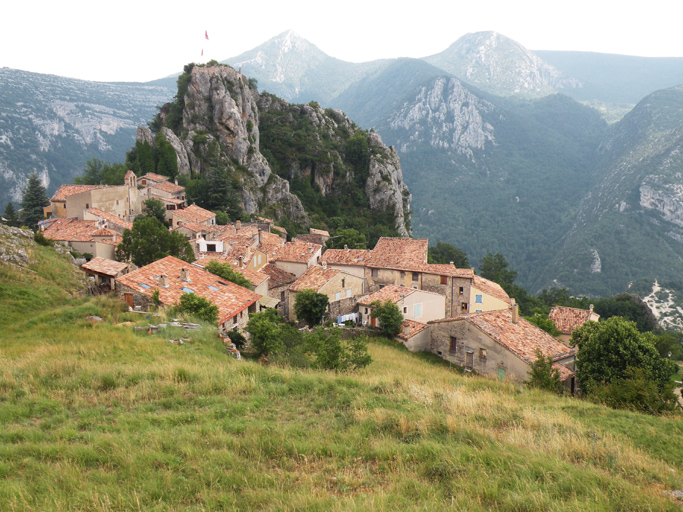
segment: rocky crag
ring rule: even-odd
[[[160,133],[175,150],[179,175],[196,176],[208,172],[219,161],[239,183],[242,208],[246,214],[263,213],[304,227],[311,223],[310,207],[322,196],[329,204],[338,204],[344,196],[356,194],[355,186],[360,188],[359,208],[366,208],[379,214],[389,211],[392,217],[392,228],[400,235],[410,234],[408,215],[411,196],[404,182],[396,149],[386,147],[377,133],[361,130],[340,111],[324,110],[316,103],[305,105],[294,105],[267,93],[260,94],[246,76],[227,65],[196,66],[189,66],[179,80],[180,88],[174,103],[162,107],[157,122]],[[154,144],[155,137],[150,129],[140,127],[137,134],[137,141]],[[324,224],[334,213],[319,207],[316,224]],[[174,121],[174,109],[181,110],[181,122]],[[361,148],[356,151],[354,142],[359,142]]]

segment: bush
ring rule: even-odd
[[[529,373],[530,378],[528,384],[533,387],[559,394],[563,393],[563,386],[560,379],[560,375],[558,370],[552,367],[553,363],[551,356],[545,357],[538,348],[536,351],[536,361],[530,364],[531,369]]]
[[[311,325],[316,325],[320,324],[329,304],[329,298],[325,295],[310,289],[306,289],[296,293],[295,298],[294,310],[297,317]]]
[[[175,308],[176,311],[180,313],[184,313],[192,315],[200,319],[211,323],[216,324],[218,320],[218,307],[208,300],[193,293],[186,293],[181,296],[179,301]]]
[[[383,305],[378,301],[372,304],[374,308],[371,314],[371,318],[377,318],[380,324],[379,327],[381,334],[386,337],[392,339],[400,333],[404,320],[403,316],[398,306],[388,299]]]
[[[53,241],[46,238],[45,237],[42,232],[38,231],[34,234],[34,241],[38,244],[42,246],[52,247],[55,243]]]

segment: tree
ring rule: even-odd
[[[176,231],[171,232],[154,217],[136,217],[131,230],[124,230],[121,243],[116,247],[116,258],[120,261],[126,261],[131,260],[136,266],[144,266],[169,255],[177,257],[188,262],[194,261],[194,253],[192,247],[184,236]]]
[[[658,386],[649,372],[640,368],[634,368],[628,367],[623,378],[619,378],[612,382],[596,386],[591,395],[592,400],[616,409],[627,409],[652,414],[674,411],[679,409],[678,401],[673,391],[675,386],[672,381],[662,387]]]
[[[20,214],[20,220],[22,224],[27,226],[36,231],[38,227],[37,225],[40,220],[44,219],[44,213],[43,208],[49,206],[50,202],[45,193],[45,189],[36,173],[33,173],[29,176],[27,184],[23,192],[22,201],[22,210]]]
[[[74,184],[95,185],[103,184],[108,185],[123,185],[127,168],[124,164],[110,164],[102,161],[94,157],[86,163],[86,167],[83,174],[74,179]]]
[[[508,287],[511,287],[517,276],[517,272],[509,269],[509,264],[500,253],[493,254],[489,253],[482,258],[479,267],[479,272],[481,276],[497,283],[507,290]]]
[[[295,298],[294,310],[297,318],[305,320],[309,325],[316,325],[321,323],[323,316],[327,310],[329,302],[329,298],[325,295],[317,292],[311,289],[306,289],[296,293]]]
[[[164,204],[161,200],[154,198],[147,198],[143,203],[143,211],[145,216],[149,217],[153,217],[157,219],[160,223],[169,228],[169,224],[166,219],[166,208]]]
[[[250,344],[258,356],[270,356],[282,352],[285,347],[280,335],[280,326],[285,322],[274,309],[265,309],[267,310],[251,315],[246,328],[250,335]]]
[[[529,386],[559,394],[563,393],[563,386],[560,379],[560,375],[558,370],[552,366],[553,362],[551,356],[545,357],[541,351],[537,348],[536,353],[536,360],[530,365],[529,380]]]
[[[437,240],[436,246],[428,247],[428,263],[445,264],[452,262],[459,268],[469,268],[469,261],[466,253],[449,243]]]
[[[218,315],[219,311],[217,306],[205,298],[194,294],[195,293],[184,293],[180,298],[178,303],[175,307],[176,311],[192,315],[200,319],[211,323],[216,324],[218,320]]]
[[[636,295],[632,294],[622,293],[609,298],[602,298],[595,301],[594,306],[594,311],[600,315],[603,320],[616,316],[622,317],[635,322],[639,331],[643,332],[656,330],[658,327],[658,323],[654,314],[646,303]]]
[[[338,249],[342,249],[346,246],[350,249],[367,249],[367,241],[365,235],[354,229],[338,229],[334,231],[334,236],[328,239],[326,243],[327,248]]]
[[[12,202],[9,202],[4,210],[2,223],[8,226],[13,227],[20,227],[21,223]]]
[[[561,334],[561,331],[558,329],[553,321],[545,315],[537,313],[529,317],[525,317],[529,322],[535,325],[553,336],[557,336]]]
[[[670,376],[676,372],[676,363],[661,357],[655,346],[655,336],[650,333],[639,333],[635,323],[619,317],[612,317],[605,321],[595,322],[586,322],[583,326],[572,333],[572,343],[578,347],[577,358],[577,377],[583,391],[589,395],[605,385],[614,385],[620,381],[634,377],[636,370],[641,370],[648,379],[653,382],[663,397],[670,382]]]
[[[403,316],[398,306],[393,302],[387,299],[382,305],[379,301],[377,301],[371,304],[374,308],[371,313],[371,318],[375,318],[379,320],[379,324],[380,333],[388,338],[392,339],[398,335],[401,331],[404,320]]]
[[[171,143],[167,141],[160,131],[155,138],[157,159],[156,170],[157,173],[168,177],[173,181],[178,175],[178,165],[176,152]]]
[[[204,268],[209,272],[223,278],[247,289],[253,289],[253,286],[249,280],[242,274],[232,269],[228,263],[220,263],[216,260],[209,262],[210,263]]]
[[[314,358],[311,364],[313,368],[326,370],[343,371],[353,371],[367,366],[372,360],[367,348],[367,341],[363,338],[355,337],[348,341],[342,340],[340,328],[328,329],[318,328],[314,331],[305,335],[306,352],[310,353]]]

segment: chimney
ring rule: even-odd
[[[187,282],[190,282],[189,275],[188,277],[188,272],[186,268],[181,268],[180,273],[180,279]]]
[[[259,248],[262,242],[262,230],[259,229],[258,232],[258,240]]]
[[[159,283],[159,287],[166,288],[168,288],[167,277],[165,274],[163,274],[158,277]]]
[[[243,256],[239,256],[238,259],[238,265],[240,269],[243,268]]]
[[[323,269],[327,269],[327,261],[323,261],[322,263],[322,267]]]
[[[251,250],[249,246],[247,245],[245,248],[245,253],[244,258],[245,260],[249,260],[251,256]]]
[[[241,220],[236,220],[235,225],[236,230],[240,230],[241,228]]]
[[[346,243],[344,246],[344,249],[347,253],[349,250],[348,246]]]
[[[594,307],[594,306],[595,305],[591,304],[589,306],[589,311],[592,315]]]
[[[410,327],[407,323],[404,327],[404,334],[407,338],[409,335],[410,331]]]
[[[518,322],[518,315],[519,317],[518,310],[518,304],[515,303],[513,298],[512,309],[512,319],[511,319],[513,324],[517,324]]]
[[[174,181],[175,185],[178,185],[178,180],[177,177]]]

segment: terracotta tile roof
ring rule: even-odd
[[[372,251],[366,266],[374,268],[386,268],[404,270],[410,270],[418,266],[427,264],[428,239],[397,238],[385,237],[381,237]]]
[[[317,229],[313,228],[309,228],[309,233],[312,235],[316,235],[328,237],[330,236],[329,232],[325,230]]]
[[[408,296],[418,291],[417,289],[402,286],[388,285],[382,288],[378,291],[361,298],[357,303],[361,305],[368,306],[373,302],[378,301],[383,303],[389,300],[395,303],[399,302],[403,298]]]
[[[57,219],[42,233],[46,238],[52,240],[76,242],[86,242],[92,240],[92,233],[97,232],[99,229],[97,225],[97,221],[87,221],[71,218],[67,219]]]
[[[107,188],[110,186],[104,185],[71,185],[67,184],[65,185],[61,185],[57,191],[53,195],[50,200],[52,202],[65,202],[67,197],[79,193],[98,189]]]
[[[158,182],[168,181],[170,178],[166,176],[154,173],[148,173],[140,177],[140,179],[144,179],[149,181]]]
[[[169,181],[163,181],[163,182],[156,184],[151,187],[151,192],[160,191],[171,194],[177,194],[181,193],[186,189],[183,187],[175,184]]]
[[[183,209],[173,211],[173,216],[177,216],[182,218],[188,222],[192,222],[201,223],[215,217],[215,214],[198,206],[193,204]]]
[[[295,274],[285,271],[274,265],[269,263],[262,268],[259,272],[268,275],[270,278],[268,285],[269,289],[272,289],[287,285],[294,282],[296,278]]]
[[[119,234],[116,232],[106,228],[102,228],[91,233],[91,237],[115,237]]]
[[[510,299],[509,295],[505,292],[501,286],[494,282],[476,275],[475,274],[473,282],[473,286],[479,290],[491,296],[499,299],[508,303],[510,303]]]
[[[219,263],[225,263],[229,265],[232,270],[239,273],[249,280],[254,287],[258,286],[268,279],[269,279],[269,276],[260,272],[255,272],[245,268],[240,268],[224,257],[216,255],[204,255],[193,263],[196,265],[204,268],[212,261],[216,261]]]
[[[133,171],[129,169],[124,177],[125,180],[129,179],[131,177],[137,177]]]
[[[179,227],[184,228],[195,233],[203,232],[207,232],[206,231],[208,227],[204,225],[196,223],[197,222],[187,222],[183,224]],[[174,228],[177,230],[178,228]]]
[[[128,263],[119,262],[99,257],[95,257],[85,264],[81,265],[82,269],[113,277],[117,275],[128,267]]]
[[[476,314],[461,317],[467,322],[477,327],[495,341],[503,346],[529,364],[536,360],[536,349],[540,349],[541,353],[554,359],[571,355],[575,353],[575,349],[567,346],[546,332],[521,317],[516,324],[511,322],[511,311],[507,309]]]
[[[408,319],[406,319],[402,325],[402,331],[396,336],[400,339],[404,340],[408,340],[421,332],[422,332],[430,327],[427,324]],[[407,327],[407,333],[405,332]]]
[[[312,243],[323,246],[324,244],[323,236],[318,234],[299,234],[291,241],[297,241],[301,242]]]
[[[235,224],[229,224],[222,226],[212,226],[212,235],[214,240],[250,240],[256,243],[256,236],[258,233],[258,228],[252,225],[240,227],[240,229],[236,228]]]
[[[310,266],[289,288],[290,291],[301,291],[307,289],[318,291],[326,284],[341,272],[339,269],[325,268],[319,266]]]
[[[273,260],[278,261],[283,261],[305,263],[311,260],[316,253],[322,250],[322,246],[304,242],[287,242],[277,250]]]
[[[590,310],[586,310],[562,306],[554,306],[551,310],[548,316],[555,324],[558,329],[564,334],[570,334],[576,329],[582,326],[585,322],[589,320],[592,314],[598,318],[600,316]]]
[[[181,199],[171,198],[161,196],[153,194],[150,194],[150,197],[161,201],[165,203],[177,205],[185,204],[185,200]],[[176,211],[178,210],[173,210]]]
[[[252,291],[220,278],[172,256],[169,256],[117,278],[117,282],[131,288],[137,292],[151,297],[155,289],[159,289],[159,298],[163,304],[169,305],[176,304],[183,293],[189,293],[182,289],[187,289],[219,306],[219,324],[233,317],[258,300],[261,296]],[[167,288],[159,287],[159,278],[162,274],[167,276]],[[180,273],[182,268],[187,269],[189,281],[180,280]],[[147,287],[140,285],[144,283]]]
[[[261,222],[266,223],[272,224],[274,221],[270,219],[263,217],[257,216],[256,219]]]
[[[98,209],[94,208],[90,208],[85,210],[87,212],[105,221],[114,225],[119,226],[125,229],[132,229],[132,223],[126,221],[116,216]]]
[[[470,268],[457,268],[452,264],[421,264],[410,267],[406,267],[406,270],[418,271],[423,273],[448,276],[454,277],[473,278],[474,276],[474,269]]]
[[[288,234],[286,229],[282,227],[274,225],[273,225],[269,227],[281,233],[282,234],[286,235]]]
[[[556,362],[552,364],[552,368],[558,371],[560,377],[560,381],[564,381],[570,378],[575,376],[575,373],[568,368],[561,364]]]
[[[370,256],[370,251],[365,249],[329,249],[322,255],[321,262],[325,262],[330,265],[365,266]]]

